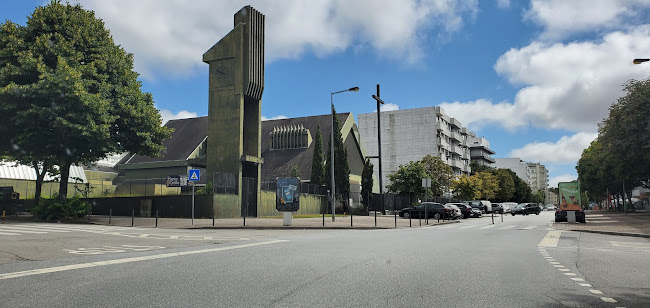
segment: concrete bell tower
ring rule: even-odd
[[[209,123],[207,145],[207,174],[215,172],[235,174],[237,181],[238,202],[243,214],[245,213],[249,216],[256,216],[259,197],[262,158],[261,157],[261,100],[264,87],[264,30],[265,16],[250,6],[245,6],[234,15],[234,29],[224,37],[203,55],[203,61],[209,64]]]

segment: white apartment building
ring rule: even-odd
[[[470,157],[471,161],[476,161],[478,164],[483,165],[490,166],[495,163],[495,160],[490,156],[496,153],[490,149],[490,145],[488,140],[483,137],[478,137],[471,131],[468,136],[468,144],[470,151]]]
[[[490,167],[509,169],[516,173],[518,176],[532,188],[531,171],[527,163],[519,158],[495,158],[495,163]]]
[[[390,184],[387,176],[397,171],[400,165],[405,165],[412,161],[418,161],[427,155],[438,157],[452,168],[456,175],[469,174],[470,170],[470,155],[468,145],[468,135],[470,131],[461,125],[459,121],[446,115],[442,108],[436,106],[420,108],[381,112],[381,128],[382,183],[386,192],[385,187]],[[359,130],[362,142],[368,156],[378,156],[377,113],[367,113],[358,115]],[[374,175],[378,179],[378,159],[370,159],[374,165]]]
[[[531,188],[533,192],[541,190],[545,191],[548,187],[548,171],[545,166],[539,163],[527,163],[529,168],[531,172]]]

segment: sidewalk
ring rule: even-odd
[[[626,216],[625,213],[590,210],[586,211],[586,223],[569,224],[564,222],[560,223],[554,223],[553,227],[560,230],[565,230],[606,234],[632,236],[650,238],[650,213],[628,213]]]
[[[213,224],[213,219],[195,219],[193,224],[191,218],[157,218],[157,228],[189,229],[208,228],[223,229],[392,229],[396,228],[427,227],[460,222],[452,220],[448,221],[429,219],[428,224],[424,217],[420,220],[415,218],[410,221],[398,216],[396,221],[394,215],[378,215],[375,226],[375,215],[367,216],[337,216],[334,223],[330,215],[325,215],[324,224],[322,216],[314,218],[292,218],[292,226],[283,226],[283,218],[264,218],[246,217],[244,226],[244,218],[215,219]],[[93,215],[89,218],[83,218],[59,221],[63,223],[75,223],[129,227],[152,228],[156,227],[156,218],[146,217],[133,217],[117,216],[110,217],[110,225],[108,216],[100,215]],[[28,215],[21,215],[17,217],[9,217],[7,222],[30,222],[34,220]]]

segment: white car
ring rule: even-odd
[[[452,203],[448,203],[443,206],[451,208],[453,210],[453,214],[452,219],[458,219],[462,218],[462,213],[459,207],[456,205]]]
[[[503,202],[505,203],[501,203],[502,207],[503,207],[504,213],[509,213],[511,212],[513,208],[517,206],[517,203],[513,202]]]

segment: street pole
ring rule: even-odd
[[[380,205],[382,210],[382,214],[385,214],[383,195],[382,171],[381,148],[381,144],[380,115],[380,105],[384,103],[380,98],[380,86],[381,85],[377,84],[377,112],[377,125],[378,147],[378,152],[379,176],[380,200]]]
[[[194,215],[195,199],[194,200],[195,194],[195,189],[194,182],[192,182],[192,209],[191,207],[192,215],[192,225],[194,225]]]
[[[333,97],[334,93],[331,93],[331,134],[330,132],[331,141],[330,139],[331,145],[331,159],[330,163],[331,167],[331,179],[332,197],[332,201],[331,205],[332,209],[332,222],[335,222],[335,207],[336,201],[335,188],[334,165],[335,161],[334,156],[334,128],[334,114]]]

